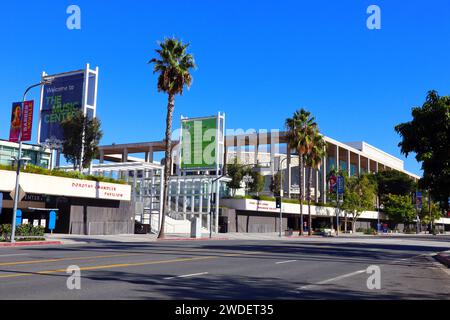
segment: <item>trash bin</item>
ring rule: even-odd
[[[201,238],[202,234],[201,233],[201,219],[197,217],[192,219],[191,220],[191,238]]]
[[[229,221],[227,216],[220,216],[219,219],[219,233],[228,233],[228,225]]]

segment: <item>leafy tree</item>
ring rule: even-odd
[[[443,207],[447,207],[447,200],[450,195],[450,100],[449,96],[440,97],[436,91],[429,91],[424,104],[420,107],[414,107],[412,110],[412,120],[408,122],[402,123],[395,127],[395,131],[401,135],[402,141],[398,144],[401,148],[401,152],[407,156],[411,153],[415,153],[417,161],[421,163],[424,174],[423,178],[419,181],[419,187],[423,189],[429,189],[433,198],[441,202]]]
[[[431,201],[430,205],[424,205],[419,213],[419,216],[422,223],[428,225],[434,224],[435,221],[440,219],[441,217],[442,219],[442,211],[439,206],[439,205]],[[430,213],[431,210],[431,215]]]
[[[376,186],[373,181],[373,180],[368,177],[368,175],[363,175],[359,177],[354,176],[347,179],[344,192],[344,198],[342,208],[344,210],[350,214],[352,219],[352,229],[354,233],[356,230],[356,223],[358,219],[362,212],[369,210],[373,210],[375,205],[376,193]]]
[[[375,174],[377,185],[378,183],[378,193],[381,200],[382,201],[386,195],[390,194],[399,195],[408,195],[415,191],[417,186],[414,180],[404,173],[394,170],[390,170],[388,171],[380,171]]]
[[[242,188],[242,183],[244,176],[248,175],[252,178],[252,182],[248,185],[250,192],[258,194],[260,192],[264,189],[265,181],[264,177],[259,172],[254,169],[257,167],[248,167],[250,166],[240,164],[236,158],[233,163],[227,165],[227,175],[232,179],[226,184],[232,191],[234,197],[236,190]]]
[[[312,227],[311,204],[311,194],[312,176],[313,170],[318,170],[322,164],[323,160],[326,155],[326,143],[321,134],[319,132],[317,127],[317,130],[313,136],[311,152],[306,155],[305,161],[306,159],[306,164],[309,168],[308,184],[307,191],[308,215],[308,235],[312,235],[312,230],[311,225]]]
[[[276,196],[279,196],[280,194],[281,189],[280,178],[282,173],[279,171],[278,170],[271,178],[271,182],[269,187],[271,192]]]
[[[168,198],[168,186],[172,163],[172,143],[171,138],[172,124],[172,120],[175,104],[175,95],[182,95],[185,87],[189,88],[192,82],[191,69],[196,68],[193,55],[186,52],[190,44],[185,44],[181,41],[175,38],[169,38],[158,44],[161,47],[155,50],[158,57],[148,61],[154,65],[153,72],[159,74],[157,86],[159,92],[167,93],[168,98],[166,124],[165,141],[165,152],[164,187],[162,225],[158,238],[164,238],[165,215],[168,214],[167,200]]]
[[[235,159],[234,162],[227,165],[227,176],[231,178],[231,180],[227,183],[228,189],[229,187],[232,191],[233,196],[235,196],[236,192],[236,190],[241,188],[241,185],[244,174],[243,166],[239,163],[237,159]]]
[[[404,222],[405,226],[411,224],[416,218],[416,211],[414,205],[413,205],[410,197],[408,196],[396,195],[390,194],[386,196],[384,203],[384,210],[391,220],[395,222],[396,224]]]
[[[304,161],[306,155],[310,153],[314,145],[313,141],[317,126],[311,113],[302,108],[294,113],[293,117],[285,120],[287,143],[288,141],[288,147],[297,151],[299,158],[299,202],[302,203],[304,199],[303,180]],[[300,235],[303,235],[303,206],[300,204],[300,218],[301,224],[300,231]]]
[[[89,119],[84,115],[82,111],[78,111],[64,120],[61,124],[64,136],[63,149],[63,153],[67,161],[73,164],[74,170],[78,169],[80,172],[84,168],[88,168],[93,159],[98,155],[98,146],[103,134],[100,129],[101,123],[98,118]]]
[[[249,184],[249,188],[250,192],[254,193],[259,194],[259,192],[263,191],[265,184],[265,180],[264,176],[261,175],[260,172],[255,170],[258,167],[253,167],[255,168],[247,168],[245,171],[244,176],[247,174],[251,176],[253,181]]]

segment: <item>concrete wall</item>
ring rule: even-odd
[[[279,217],[271,213],[266,213],[246,211],[237,211],[233,209],[222,209],[222,216],[228,217],[228,232],[256,233],[279,232]],[[286,215],[283,215],[283,233],[287,228],[287,219]]]
[[[70,225],[69,234],[75,234],[102,235],[125,234],[134,234],[134,213],[130,202],[118,202],[116,206],[111,206],[77,205],[71,205],[70,210]]]

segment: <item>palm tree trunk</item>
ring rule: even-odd
[[[302,237],[304,233],[303,224],[303,207],[302,203],[303,199],[303,165],[304,167],[303,160],[303,154],[302,156],[299,152],[299,164],[300,162],[299,169],[299,192],[300,212],[300,234]]]
[[[160,239],[165,237],[165,230],[164,232],[165,224],[165,217],[168,212],[168,188],[172,165],[172,145],[171,141],[172,121],[173,114],[175,103],[175,97],[173,94],[169,94],[168,99],[167,113],[166,122],[165,145],[165,155],[164,178],[164,190],[162,202],[163,209],[162,212],[161,224],[160,231],[158,237]]]
[[[307,188],[308,196],[308,235],[311,236],[312,234],[312,226],[311,207],[311,194],[312,176],[312,167],[309,168],[308,183],[308,190]]]

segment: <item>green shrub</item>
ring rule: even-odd
[[[4,239],[5,240],[9,239],[11,235],[12,230],[12,226],[9,224],[3,224],[5,225],[0,225],[0,237]]]
[[[376,230],[373,228],[369,228],[364,230],[364,234],[368,235],[372,235],[376,234]]]
[[[21,224],[16,227],[16,236],[21,237],[36,237],[34,236],[40,237],[44,236],[45,232],[45,228],[41,226],[34,226],[30,224]],[[12,226],[8,224],[6,225],[1,225],[0,228],[0,234],[3,239],[9,239],[11,235],[12,227]]]

